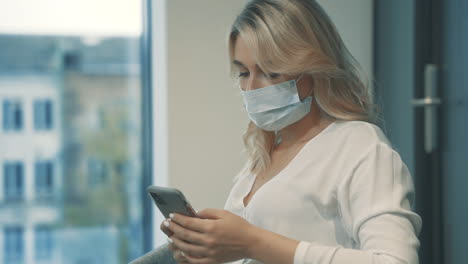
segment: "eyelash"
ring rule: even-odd
[[[249,73],[247,72],[240,72],[238,76],[239,77],[247,77]]]
[[[274,79],[280,76],[280,74],[278,73],[272,73],[267,76],[271,79]]]
[[[274,79],[280,76],[280,74],[276,73],[272,73],[268,75],[264,74],[264,75],[270,79]],[[247,77],[249,74],[249,72],[240,72],[238,76],[239,77]]]

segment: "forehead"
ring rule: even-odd
[[[241,62],[244,66],[249,67],[255,67],[257,63],[255,59],[254,53],[252,52],[251,48],[248,47],[245,42],[241,36],[238,36],[234,44],[234,54],[233,59],[236,61]]]

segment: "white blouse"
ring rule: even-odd
[[[422,224],[421,218],[410,209],[414,198],[414,189],[411,175],[397,152],[392,149],[383,133],[377,126],[362,121],[335,121],[307,143],[284,169],[260,188],[254,195],[245,208],[242,199],[250,192],[256,176],[250,173],[240,173],[236,178],[224,208],[242,217],[252,224],[295,240],[301,241],[295,251],[294,264],[323,264],[418,263],[417,251],[419,247],[418,235]],[[254,260],[245,259],[231,263],[260,263]]]

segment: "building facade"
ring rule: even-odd
[[[103,263],[125,263],[142,253],[140,243],[141,239],[140,178],[140,93],[139,58],[137,38],[112,38],[92,41],[77,37],[0,35],[0,130],[0,263],[16,264]]]
[[[0,260],[4,263],[55,263],[59,255],[53,250],[55,242],[54,236],[57,225],[63,221],[63,202],[62,197],[63,183],[61,162],[62,136],[60,109],[61,105],[61,81],[57,73],[57,65],[54,60],[57,51],[49,48],[54,46],[54,42],[49,40],[39,41],[30,44],[35,46],[29,49],[14,44],[19,42],[1,38],[2,51],[0,65],[0,116],[1,120],[0,133],[0,211],[0,249]],[[19,48],[23,51],[15,57]]]

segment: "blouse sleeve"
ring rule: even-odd
[[[387,145],[379,143],[371,147],[339,185],[337,191],[337,198],[343,223],[355,246],[351,249],[340,247],[331,247],[305,241],[301,241],[296,249],[294,260],[294,264],[343,264],[347,263],[374,264],[398,264],[403,263],[418,264],[418,255],[419,241],[417,237],[420,231],[422,223],[421,218],[410,209],[414,198],[414,189],[411,175],[398,154]]]

